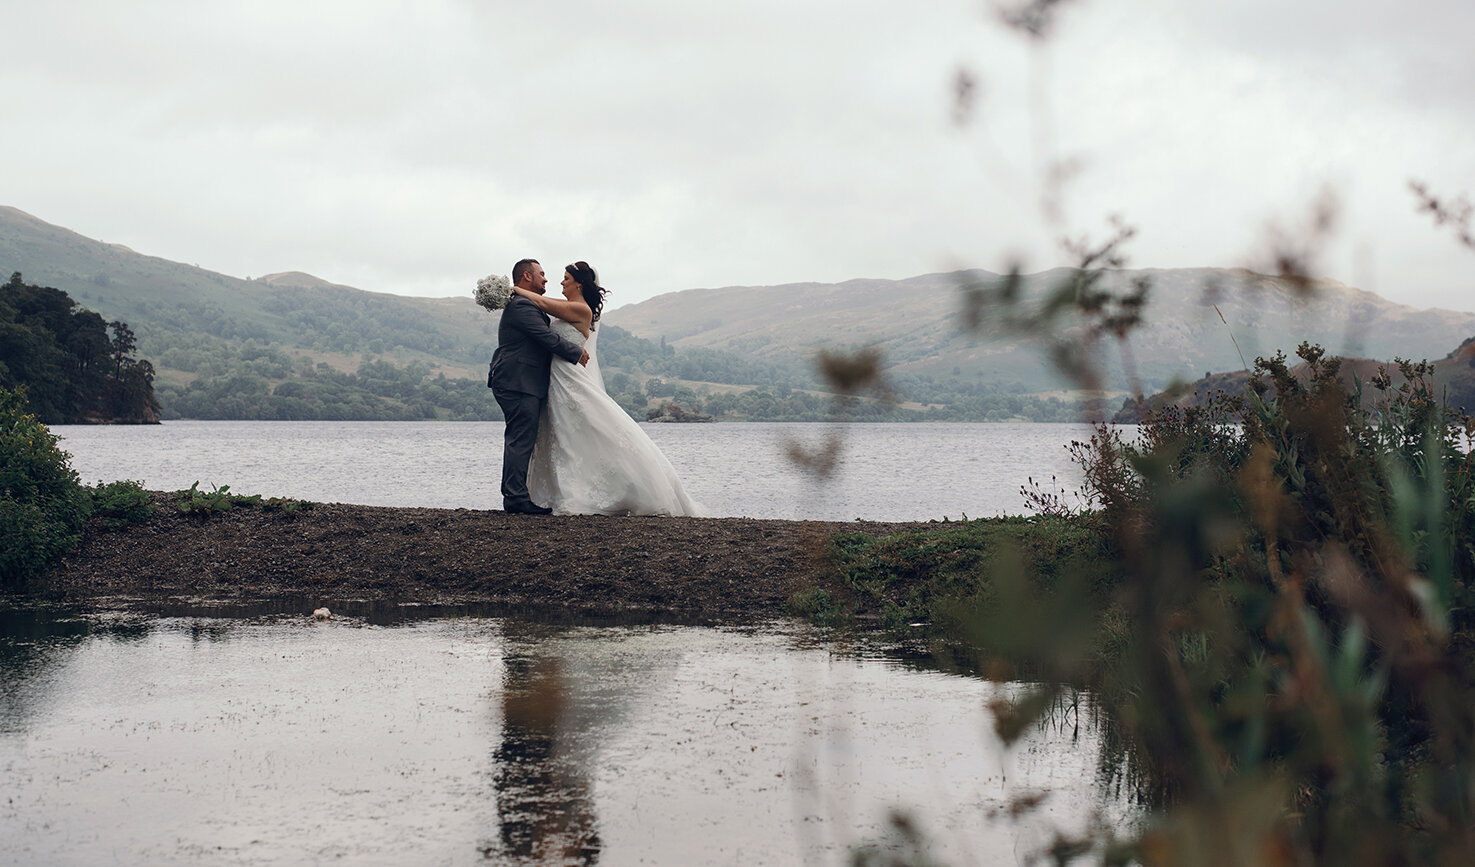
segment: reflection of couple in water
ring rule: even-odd
[[[591,638],[562,628],[508,618],[502,622],[501,734],[494,753],[493,783],[499,827],[481,843],[481,852],[495,864],[592,866],[600,860],[607,843],[600,833],[594,786],[604,752],[618,742],[632,714],[641,715],[654,698],[643,693],[649,686],[666,682],[679,662],[672,655],[631,653],[627,644]]]
[[[506,420],[501,489],[505,511],[524,514],[699,515],[703,509],[686,494],[674,468],[641,427],[605,392],[597,355],[597,327],[606,294],[593,268],[581,260],[566,267],[561,283],[563,298],[547,296],[545,271],[535,259],[517,261],[512,273],[513,294],[502,311],[489,383]]]
[[[500,825],[498,842],[482,846],[483,856],[519,863],[543,865],[592,865],[598,862],[601,847],[591,789],[582,764],[589,758],[574,747],[577,739],[569,724],[569,688],[558,659],[515,656],[505,659],[507,671],[503,689],[503,735],[496,753],[495,787]]]

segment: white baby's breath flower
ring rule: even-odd
[[[507,277],[498,275],[490,275],[479,280],[474,294],[474,302],[490,311],[500,310],[506,306],[513,294],[511,283]]]

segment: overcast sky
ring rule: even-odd
[[[1139,229],[1127,250],[1131,267],[1263,266],[1273,231],[1300,233],[1324,192],[1339,202],[1337,230],[1316,261],[1317,272],[1413,306],[1475,310],[1475,255],[1415,211],[1410,178],[1452,198],[1475,194],[1475,5],[1469,0],[1077,0],[1063,4],[1049,40],[1035,42],[1001,25],[988,0],[601,0],[252,0],[248,2],[68,0],[46,3],[4,0],[5,49],[0,68],[0,202],[94,238],[241,277],[295,269],[372,291],[439,296],[469,294],[477,278],[533,255],[551,268],[585,258],[599,269],[615,306],[686,288],[911,276],[963,266],[1002,270],[1017,257],[1030,272],[1069,262],[1056,243],[1061,235],[1105,238],[1112,213]],[[954,123],[953,83],[961,66],[978,80],[971,122]],[[1052,167],[1071,166],[1052,215]]]

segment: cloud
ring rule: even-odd
[[[1246,264],[1273,219],[1291,222],[1324,187],[1336,187],[1344,204],[1344,233],[1324,258],[1329,275],[1416,305],[1463,306],[1475,261],[1415,215],[1405,181],[1418,176],[1446,194],[1475,193],[1470,57],[1458,37],[1475,13],[1452,1],[1418,16],[1381,4],[1170,4],[1156,0],[1095,0],[1062,6],[1061,27],[1043,47],[1004,31],[978,3],[949,0],[923,5],[877,0],[758,0],[718,7],[667,0],[508,2],[393,2],[78,2],[10,9],[7,66],[0,101],[13,133],[0,142],[0,160],[26,169],[9,180],[6,203],[91,236],[241,276],[293,269],[378,291],[441,295],[466,293],[477,278],[522,256],[596,262],[620,303],[691,287],[909,276],[959,265],[1001,268],[1017,253],[1039,268],[1063,263],[1056,236],[1102,231],[1111,212],[1141,227],[1131,258],[1139,267]],[[975,124],[953,128],[949,84],[960,63],[974,68],[981,87]],[[1056,163],[1078,167],[1061,189],[1062,223],[1046,217],[1047,177]]]

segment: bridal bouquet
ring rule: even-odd
[[[498,275],[490,275],[479,280],[474,294],[474,302],[490,311],[495,311],[504,308],[510,300],[513,294],[511,283],[507,277]]]

